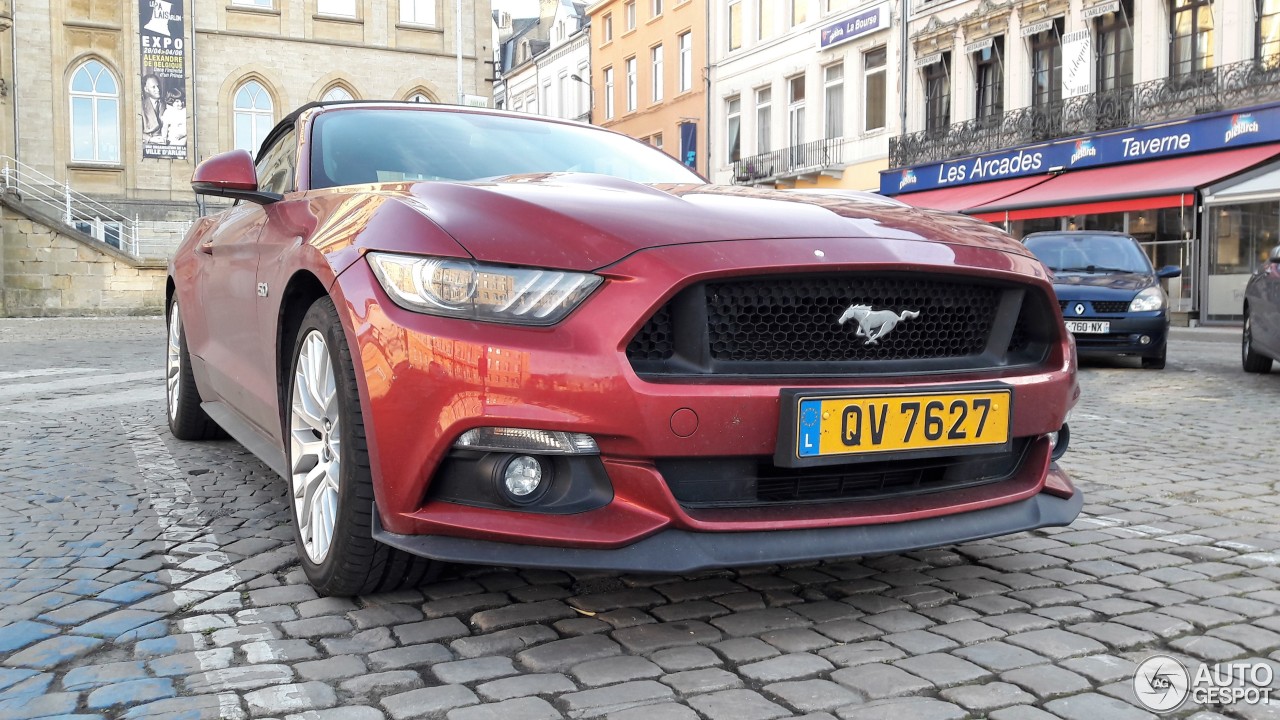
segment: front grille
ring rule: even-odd
[[[1095,312],[1107,314],[1123,313],[1127,311],[1130,305],[1129,301],[1090,301]]]
[[[745,362],[884,360],[958,357],[980,353],[985,347],[1002,293],[996,287],[907,277],[859,278],[824,277],[764,279],[710,283],[705,287],[711,355],[713,359]],[[836,321],[855,304],[891,312],[895,326],[885,337],[868,344],[856,336],[857,318],[848,318],[843,325]]]
[[[1015,441],[1012,451],[977,455],[954,456],[910,461],[880,461],[854,465],[791,469],[775,467],[768,459],[674,459],[658,461],[657,466],[673,495],[686,508],[755,507],[784,504],[788,505],[840,501],[866,501],[947,491],[999,482],[1014,476],[1021,466],[1030,443],[1026,437]]]
[[[1127,301],[1089,301],[1089,304],[1096,313],[1110,314],[1123,313],[1128,310],[1130,303]],[[1068,305],[1078,301],[1059,300],[1060,309],[1065,311]]]
[[[633,368],[642,375],[724,375],[745,376],[882,374],[975,369],[1041,361],[1054,334],[1050,306],[1039,290],[975,279],[905,274],[847,274],[769,276],[712,281],[687,287],[654,313],[629,342],[626,351]]]

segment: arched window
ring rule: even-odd
[[[408,101],[418,103],[433,103],[434,101],[427,95],[421,92],[414,92],[408,99]]]
[[[91,162],[120,162],[119,88],[115,76],[98,60],[89,60],[76,69],[70,80],[71,130],[72,160]]]
[[[331,101],[347,101],[354,100],[354,96],[345,88],[339,85],[335,85],[325,92],[321,99],[326,102]]]
[[[266,90],[259,82],[251,80],[239,86],[234,96],[234,139],[236,148],[243,149],[255,154],[273,125],[273,102]]]

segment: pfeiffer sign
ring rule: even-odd
[[[888,4],[882,4],[835,22],[829,24],[820,29],[819,44],[819,49],[829,48],[875,32],[888,27],[889,23]]]

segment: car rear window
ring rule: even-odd
[[[366,183],[434,180],[469,181],[512,175],[553,172],[578,172],[603,174],[643,183],[703,183],[699,177],[671,157],[647,145],[610,132],[554,122],[477,113],[417,109],[384,108],[329,111],[317,117],[312,130],[312,189]]]

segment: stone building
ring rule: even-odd
[[[323,99],[359,99],[459,103],[467,96],[490,97],[492,44],[489,0],[58,0],[0,0],[0,155],[5,193],[0,242],[0,312],[43,315],[96,310],[93,296],[72,292],[85,284],[75,273],[154,274],[200,210],[188,183],[201,159],[235,148],[254,150],[277,120],[303,103]],[[97,255],[83,267],[70,261],[86,254],[63,246],[80,242]],[[119,299],[115,311],[137,310],[142,305]],[[62,266],[41,260],[59,256]]]

